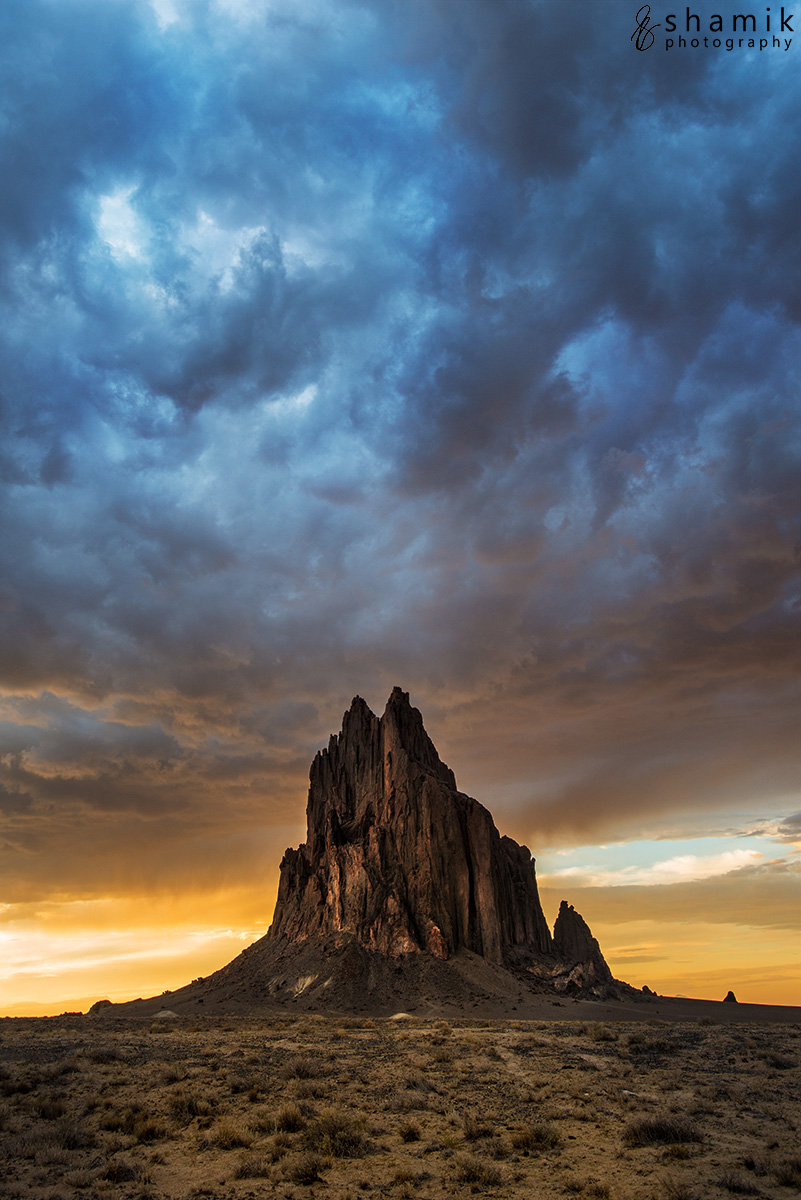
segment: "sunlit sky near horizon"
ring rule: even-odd
[[[410,692],[443,759],[506,833],[532,848],[550,922],[564,896],[586,917],[618,976],[665,992],[801,1004],[801,900],[799,479],[801,31],[788,51],[635,49],[631,0],[6,0],[0,13],[0,424],[0,1013],[53,1012],[170,989],[222,965],[269,925],[282,852],[302,839],[309,764],[357,693],[380,713],[394,684]],[[697,0],[703,22],[727,0]]]

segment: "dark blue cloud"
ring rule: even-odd
[[[650,779],[655,815],[679,805],[710,762],[722,775],[706,794],[720,808],[731,780],[756,807],[778,805],[792,753],[785,724],[794,603],[798,358],[798,47],[786,54],[635,51],[629,2],[565,5],[554,0],[152,5],[36,0],[4,7],[0,280],[7,316],[1,329],[2,653],[8,695],[57,694],[69,707],[53,712],[44,698],[24,717],[9,699],[9,789],[31,798],[30,829],[43,811],[174,813],[175,796],[200,825],[221,823],[220,778],[242,822],[286,820],[285,797],[301,798],[304,764],[355,691],[376,702],[397,681],[427,704],[478,783],[502,777],[504,793],[547,822],[624,823],[638,804],[633,780]],[[633,749],[603,749],[594,712],[629,712]],[[741,729],[739,753],[721,766],[720,698],[732,696]],[[529,782],[564,721],[573,740],[540,788]],[[767,722],[782,733],[772,745],[775,774],[758,774]],[[711,720],[706,759],[687,732]]]

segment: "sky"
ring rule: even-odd
[[[781,46],[741,43],[666,45],[669,8],[652,3],[653,46],[636,48],[636,0],[6,0],[0,12],[0,532],[0,1014],[57,1013],[174,988],[222,965],[270,925],[281,854],[303,839],[309,764],[358,693],[380,714],[393,685],[407,690],[461,789],[489,807],[500,830],[532,848],[549,921],[565,897],[586,917],[618,978],[665,993],[801,1005],[801,806],[799,760],[799,214],[800,12]],[[766,6],[695,0],[703,36],[714,13],[750,12],[763,36]]]

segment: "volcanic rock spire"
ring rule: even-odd
[[[365,949],[391,958],[427,951],[441,960],[466,949],[498,965],[524,965],[528,958],[550,954],[554,946],[539,901],[533,860],[527,848],[499,834],[487,809],[457,789],[453,772],[443,764],[406,692],[395,687],[381,719],[357,696],[344,716],[342,730],[314,760],[310,772],[306,842],[296,850],[288,850],[282,860],[277,905],[268,938],[297,944],[314,935],[342,935],[355,938]]]

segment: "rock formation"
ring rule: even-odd
[[[391,957],[427,950],[441,960],[464,948],[500,965],[531,953],[548,954],[552,943],[539,901],[533,861],[528,850],[498,832],[487,809],[457,790],[453,772],[441,761],[424,728],[420,712],[410,705],[408,694],[395,687],[380,720],[358,696],[345,715],[341,735],[331,737],[328,748],[317,755],[311,767],[306,841],[298,850],[288,850],[283,858],[275,915],[268,937],[300,941],[313,934],[352,934],[367,949]]]
[[[591,988],[596,985],[607,985],[613,982],[612,974],[601,952],[598,941],[593,937],[588,925],[572,906],[562,900],[554,927],[553,948],[555,956],[564,963],[573,965],[570,971],[557,976],[557,987],[565,990]]]
[[[540,906],[533,859],[527,848],[499,834],[487,809],[457,789],[453,773],[441,760],[407,694],[395,687],[380,719],[358,696],[344,715],[342,729],[315,758],[310,769],[306,842],[284,854],[273,921],[268,933],[221,970],[169,995],[173,1011],[220,1011],[219,1004],[232,1011],[294,1004],[308,1010],[370,1011],[487,1012],[497,1016],[519,1010],[537,994],[614,998],[634,991],[614,981],[596,941],[582,918],[563,901],[552,938]],[[148,1013],[163,1008],[164,998],[118,1006],[122,1013]]]

